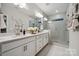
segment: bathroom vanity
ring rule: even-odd
[[[33,56],[37,54],[41,49],[42,51],[42,48],[46,46],[48,43],[48,39],[49,41],[48,37],[49,35],[49,31],[47,30],[43,30],[43,31],[36,34],[32,34],[20,35],[17,36],[15,35],[3,37],[0,37],[0,55],[3,56]]]

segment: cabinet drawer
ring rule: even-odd
[[[3,44],[2,45],[2,52],[6,51],[10,49],[12,49],[19,46],[28,42],[28,38],[26,39],[24,39],[11,42]]]
[[[36,37],[29,37],[28,40],[28,42],[30,42],[36,39],[34,38]]]

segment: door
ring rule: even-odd
[[[65,42],[64,41],[64,33],[65,35],[64,31],[65,29],[63,21],[55,21],[54,23],[55,25],[56,30],[55,34],[56,32],[56,37],[55,41],[59,43]]]

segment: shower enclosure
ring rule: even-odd
[[[69,45],[69,41],[68,36],[69,36],[68,31],[66,27],[66,20],[65,20],[62,18],[58,19],[56,19],[54,20],[48,21],[48,26],[50,31],[50,35],[51,39],[50,37],[50,43],[57,42],[55,43],[59,43],[65,45]]]

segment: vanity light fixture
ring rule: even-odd
[[[35,12],[35,16],[36,16],[40,18],[44,17],[43,16],[42,14],[36,11]]]
[[[27,5],[25,4],[27,3],[15,3],[13,4],[21,8],[29,9]]]

